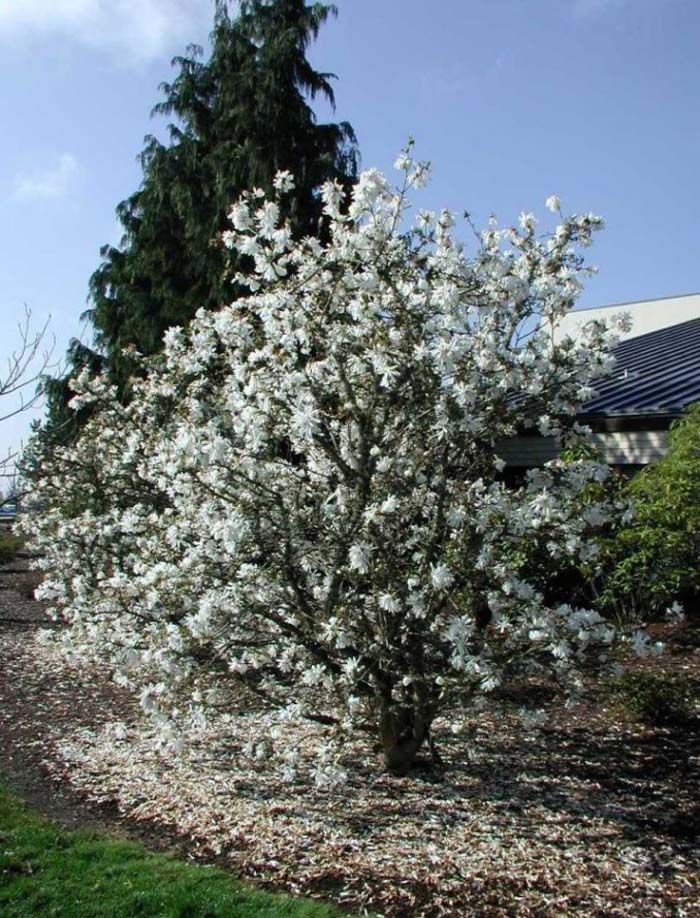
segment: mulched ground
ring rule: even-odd
[[[66,828],[90,828],[142,841],[154,850],[183,854],[187,846],[175,831],[122,817],[115,802],[96,803],[74,789],[69,782],[55,780],[49,767],[54,758],[56,736],[77,728],[95,728],[120,716],[131,717],[136,713],[130,699],[111,684],[80,679],[75,672],[50,672],[37,665],[31,650],[38,631],[53,627],[44,612],[44,606],[33,599],[33,591],[38,582],[37,575],[29,571],[27,557],[21,556],[14,561],[0,566],[0,776],[8,787],[56,823]]]
[[[589,702],[573,710],[558,709],[542,731],[523,727],[506,698],[495,711],[464,722],[464,732],[439,736],[445,771],[427,768],[406,780],[380,774],[372,751],[360,743],[345,752],[349,783],[339,790],[318,790],[302,779],[283,783],[278,772],[246,754],[244,739],[259,738],[271,725],[258,715],[247,715],[229,735],[193,738],[179,756],[154,750],[148,729],[139,722],[130,700],[112,686],[67,668],[33,639],[45,622],[40,605],[27,597],[29,574],[0,574],[0,770],[28,800],[65,825],[87,824],[139,833],[151,844],[215,860],[264,885],[333,899],[351,910],[401,918],[411,916],[700,916],[700,731],[695,723],[675,728],[649,728],[630,722],[591,693]],[[699,630],[683,625],[663,628],[671,652],[654,664],[700,679]],[[302,762],[314,741],[312,729],[297,735]],[[126,725],[125,736],[108,726],[117,719]]]

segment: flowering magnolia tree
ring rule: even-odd
[[[552,328],[575,302],[585,270],[580,252],[603,222],[592,215],[564,217],[554,196],[546,204],[561,220],[552,233],[539,235],[535,216],[522,213],[518,229],[490,224],[467,250],[453,238],[453,215],[420,211],[410,225],[409,188],[424,183],[428,165],[413,160],[409,146],[396,164],[405,178],[397,190],[376,170],[364,172],[348,201],[338,185],[322,188],[327,227],[322,239],[294,240],[282,216],[292,176],[279,174],[273,200],[254,190],[234,205],[223,244],[246,256],[250,270],[234,278],[245,294],[217,312],[200,313],[189,327],[167,331],[164,354],[123,407],[102,377],[75,379],[75,408],[91,402],[95,410],[78,444],[55,455],[36,489],[42,511],[27,523],[46,574],[41,593],[70,626],[61,637],[71,654],[107,662],[119,681],[138,690],[143,707],[163,723],[183,715],[232,712],[244,689],[264,707],[323,723],[334,736],[365,729],[379,740],[388,769],[408,771],[437,717],[456,711],[518,674],[549,674],[564,688],[576,687],[578,662],[587,648],[611,642],[612,630],[593,610],[549,605],[518,559],[536,543],[553,558],[592,559],[596,549],[590,535],[607,519],[604,503],[581,510],[581,495],[608,472],[591,459],[551,463],[514,488],[503,484],[497,442],[529,427],[567,442],[586,440],[573,415],[590,393],[589,381],[610,369],[605,326],[592,323],[580,341],[554,342]]]

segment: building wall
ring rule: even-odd
[[[575,338],[582,324],[595,319],[608,319],[617,314],[630,313],[633,324],[630,332],[621,334],[621,340],[661,329],[692,319],[700,317],[700,293],[686,295],[652,300],[615,304],[597,308],[574,310],[562,319],[554,332],[555,344],[567,336]]]
[[[633,466],[646,465],[659,459],[665,454],[668,440],[668,431],[607,431],[592,434],[592,443],[602,448],[604,462],[614,466]],[[509,468],[522,468],[540,466],[557,457],[559,453],[560,445],[557,439],[537,436],[521,436],[500,441],[496,448],[497,455],[505,461]]]

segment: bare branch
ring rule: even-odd
[[[23,317],[17,325],[19,345],[6,360],[4,372],[0,372],[0,424],[9,420],[35,407],[41,399],[41,393],[36,390],[40,381],[47,372],[55,369],[59,363],[52,360],[56,345],[55,335],[48,336],[50,317],[37,329],[32,329],[32,312],[25,304]],[[17,473],[15,463],[20,451],[10,447],[4,457],[0,459],[0,480],[10,481],[9,493],[13,493],[18,487]],[[0,492],[0,508],[12,498],[3,497]],[[27,392],[32,386],[36,391],[32,395]]]

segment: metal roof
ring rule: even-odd
[[[624,340],[617,345],[614,351],[617,361],[614,371],[610,376],[594,384],[596,395],[582,407],[580,414],[587,416],[646,415],[680,415],[692,402],[700,402],[700,318],[695,318],[678,324]]]

